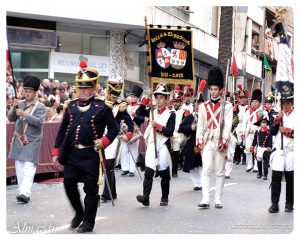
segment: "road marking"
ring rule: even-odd
[[[225,184],[224,187],[235,185],[238,183],[227,183],[229,184]],[[212,187],[211,190],[215,189],[215,187]]]
[[[39,233],[43,234],[56,233],[59,231],[66,230],[64,229],[68,229],[70,228],[70,224],[66,224],[68,225],[64,225],[59,227],[54,227],[53,225],[53,228],[48,230],[39,232]],[[95,221],[102,220],[108,217],[97,217],[95,220]]]

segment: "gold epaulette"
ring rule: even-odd
[[[63,109],[66,110],[71,102],[76,100],[79,98],[74,99],[70,100],[70,99],[65,101],[64,100]]]
[[[122,101],[119,105],[119,112],[125,112],[127,109],[127,103],[124,101]]]
[[[111,101],[105,100],[105,105],[109,107],[111,109],[113,109],[113,103]]]

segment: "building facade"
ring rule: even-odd
[[[7,17],[7,30],[12,56],[14,71],[17,78],[22,77],[28,73],[37,75],[41,78],[52,78],[66,81],[70,83],[74,83],[74,75],[78,70],[80,60],[88,60],[89,64],[100,72],[100,83],[103,87],[108,78],[113,78],[119,75],[125,79],[125,92],[128,92],[132,84],[138,84],[145,88],[149,85],[146,71],[146,53],[147,49],[144,38],[145,32],[145,25],[144,18],[147,17],[147,23],[155,25],[188,26],[192,27],[193,33],[195,84],[201,79],[206,79],[209,67],[218,63],[219,42],[221,7],[215,6],[146,6],[102,6],[100,11],[93,9],[82,11],[81,7],[72,5],[72,11],[63,11],[69,5],[62,5],[57,11],[52,8],[34,8],[25,4],[8,6]],[[239,76],[235,81],[229,81],[229,89],[235,90],[239,82],[245,83],[246,88],[251,89],[253,78],[257,86],[261,83],[262,73],[262,45],[260,43],[265,20],[269,26],[274,16],[275,8],[269,7],[234,7],[233,12],[233,40],[232,53],[236,59],[237,65],[240,71]],[[270,89],[274,81],[274,75],[276,71],[276,58],[267,53],[273,71],[272,75],[266,75],[266,89]],[[291,16],[288,33],[293,43],[293,21]]]

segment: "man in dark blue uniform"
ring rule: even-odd
[[[122,144],[129,141],[132,137],[134,128],[134,124],[130,116],[127,111],[127,104],[125,101],[121,100],[120,95],[122,91],[124,86],[123,81],[120,76],[115,79],[110,79],[107,81],[106,92],[106,96],[102,100],[112,109],[113,115],[116,120],[121,128],[122,140],[120,138],[116,138],[109,147],[105,149],[106,163],[106,172],[109,185],[111,190],[112,198],[115,199],[117,198],[116,186],[116,182],[115,178],[114,167],[119,163],[118,156],[118,152],[121,152]],[[108,186],[105,182],[103,191],[101,195],[101,199],[103,203],[104,203],[112,199],[109,193]]]
[[[81,233],[93,231],[99,198],[98,192],[99,188],[98,184],[100,159],[97,150],[105,148],[115,139],[119,131],[118,125],[113,115],[112,111],[104,102],[94,95],[98,86],[97,82],[99,75],[95,69],[87,67],[86,62],[80,62],[81,69],[76,76],[76,86],[78,94],[78,99],[71,100],[68,104],[58,133],[52,155],[52,160],[55,165],[58,162],[64,166],[64,185],[67,196],[76,213],[71,223],[71,228],[75,228],[79,227],[77,231]],[[83,182],[86,195],[84,201],[84,209],[81,203],[80,196],[77,185],[78,182]],[[104,131],[107,126],[107,134],[103,136]]]

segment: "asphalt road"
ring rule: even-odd
[[[111,203],[102,204],[98,209],[95,227],[92,234],[170,234],[279,234],[287,234],[292,232],[294,227],[294,213],[284,213],[285,191],[285,182],[282,183],[282,188],[279,213],[271,214],[267,211],[270,204],[270,172],[268,180],[256,179],[256,173],[245,173],[245,166],[235,165],[231,178],[225,181],[223,200],[224,209],[215,209],[212,204],[211,209],[199,210],[196,204],[201,201],[202,191],[194,191],[189,174],[179,171],[179,177],[171,181],[169,204],[166,208],[159,205],[161,193],[160,184],[160,178],[155,178],[150,199],[150,207],[145,207],[136,201],[136,195],[142,194],[142,182],[138,176],[133,177],[121,176],[120,172],[116,172],[118,197],[113,208]],[[77,234],[76,230],[69,229],[69,225],[74,213],[66,197],[62,183],[47,184],[33,183],[31,201],[27,204],[17,203],[15,197],[18,192],[16,185],[7,186],[7,232],[12,233],[58,233]],[[82,184],[78,184],[83,198]],[[212,190],[212,197],[215,192]]]

